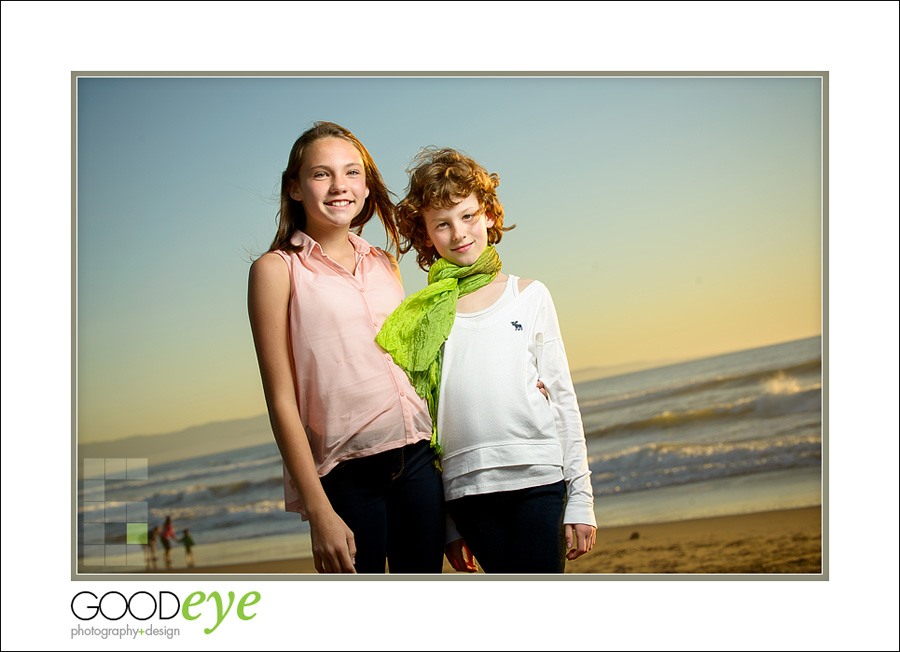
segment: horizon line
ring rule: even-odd
[[[822,337],[822,332],[811,336],[762,345],[699,356],[679,359],[670,359],[651,361],[637,361],[615,365],[586,367],[569,371],[573,378],[576,374],[588,372],[593,369],[597,370],[597,375],[578,381],[573,381],[574,385],[615,378],[641,372],[655,370],[686,363],[692,362],[759,349],[786,344]],[[156,437],[181,433],[196,428],[200,428],[216,424],[255,419],[262,417],[268,418],[268,413],[264,411],[254,415],[207,421],[164,432],[131,434],[111,439],[103,439],[91,441],[78,440],[77,432],[71,433],[79,445],[112,444],[131,439],[146,437]],[[603,376],[602,370],[620,369],[629,366],[636,366],[630,370]],[[643,364],[653,365],[644,367]]]

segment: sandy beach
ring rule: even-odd
[[[598,529],[596,547],[577,561],[567,563],[566,573],[587,574],[781,574],[789,573],[820,574],[822,570],[822,527],[820,507],[804,508],[664,523]],[[257,574],[287,574],[316,573],[310,558],[294,559],[201,567],[171,571],[177,573]],[[456,574],[445,560],[444,574]]]
[[[566,573],[699,573],[706,574],[741,573],[822,573],[822,540],[821,507],[811,507],[659,524],[599,529],[594,550],[576,561],[567,563]]]

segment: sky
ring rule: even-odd
[[[414,12],[380,3],[220,3],[211,11],[209,3],[2,3],[2,77],[2,306],[2,526],[27,537],[28,546],[2,547],[3,578],[14,590],[3,591],[3,648],[95,648],[100,639],[70,639],[69,601],[78,591],[175,591],[183,598],[206,582],[71,580],[72,536],[25,531],[30,523],[70,524],[75,507],[72,337],[73,296],[71,147],[72,71],[420,70],[829,71],[828,301],[823,394],[824,542],[829,581],[695,581],[602,577],[556,582],[458,582],[354,582],[351,590],[341,581],[216,581],[219,591],[261,590],[259,617],[226,630],[229,646],[331,646],[402,649],[557,648],[568,645],[620,647],[727,649],[897,649],[897,465],[861,479],[858,470],[871,465],[873,436],[887,461],[897,460],[898,332],[898,3],[889,2],[709,2],[614,2],[542,4],[480,3],[420,3]],[[274,144],[254,213],[241,216],[259,226],[251,246],[268,246],[275,206],[268,202],[293,140],[314,116],[304,116],[303,104]],[[522,225],[503,242],[507,271],[547,280],[549,273],[513,258],[527,231]],[[404,637],[385,625],[412,596],[429,614],[404,621]],[[178,640],[194,649],[221,648],[221,637],[206,635],[184,626]],[[137,183],[123,214],[160,194],[152,176]],[[501,173],[504,192],[515,179],[477,146],[453,142]],[[517,623],[551,601],[560,617],[530,618],[523,627],[492,627],[499,620]],[[380,133],[348,123],[371,149],[383,171],[389,165],[373,146]],[[503,98],[493,93],[460,106],[471,112]],[[180,242],[173,236],[149,257],[163,258]],[[198,243],[195,251],[207,261],[221,254]],[[569,349],[575,346],[569,318],[561,316]],[[244,257],[244,232],[227,255]],[[234,284],[246,285],[246,267],[234,267]],[[179,149],[165,164],[173,165],[189,153]],[[391,185],[403,185],[402,174],[392,171]],[[422,142],[401,154],[401,167]],[[408,288],[416,277],[403,262]],[[545,226],[536,238],[550,237],[556,232]],[[549,286],[561,304],[559,282]],[[435,611],[450,615],[436,626]],[[216,334],[208,328],[193,343]],[[234,314],[244,311],[242,291]],[[561,255],[557,267],[573,262]]]
[[[401,197],[407,185],[406,166],[423,145],[449,146],[463,150],[500,177],[506,224],[516,224],[498,247],[506,272],[543,281],[554,296],[573,373],[583,378],[803,338],[821,334],[822,140],[823,83],[821,77],[336,76],[322,77],[159,77],[81,76],[77,81],[77,214],[78,436],[82,443],[170,431],[204,423],[252,416],[266,411],[245,308],[249,261],[266,250],[273,237],[280,175],[294,140],[317,119],[337,122],[354,132],[370,151],[391,190]],[[424,287],[426,277],[410,254],[400,263],[407,294]],[[376,219],[363,232],[375,245],[385,246],[384,234]]]

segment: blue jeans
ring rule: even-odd
[[[446,506],[459,531],[478,562],[486,573],[562,573],[565,566],[565,550],[563,520],[566,497],[566,487],[563,480],[556,483],[518,490],[467,496],[446,502]]]
[[[386,558],[391,573],[442,573],[445,530],[442,483],[434,462],[435,457],[428,440],[366,457],[344,461],[320,480],[334,509],[354,534],[357,551],[355,567],[358,573],[384,573]]]

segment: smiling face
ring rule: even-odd
[[[487,229],[493,226],[494,220],[483,212],[477,198],[474,193],[464,198],[455,198],[461,201],[449,208],[430,208],[422,211],[427,235],[427,244],[434,247],[441,257],[460,266],[467,266],[473,264],[489,244]]]
[[[362,156],[353,144],[340,138],[325,138],[312,143],[303,153],[302,165],[290,193],[291,198],[302,203],[306,218],[306,231],[317,231],[324,228],[349,228],[351,221],[363,210],[369,191],[366,182]]]

